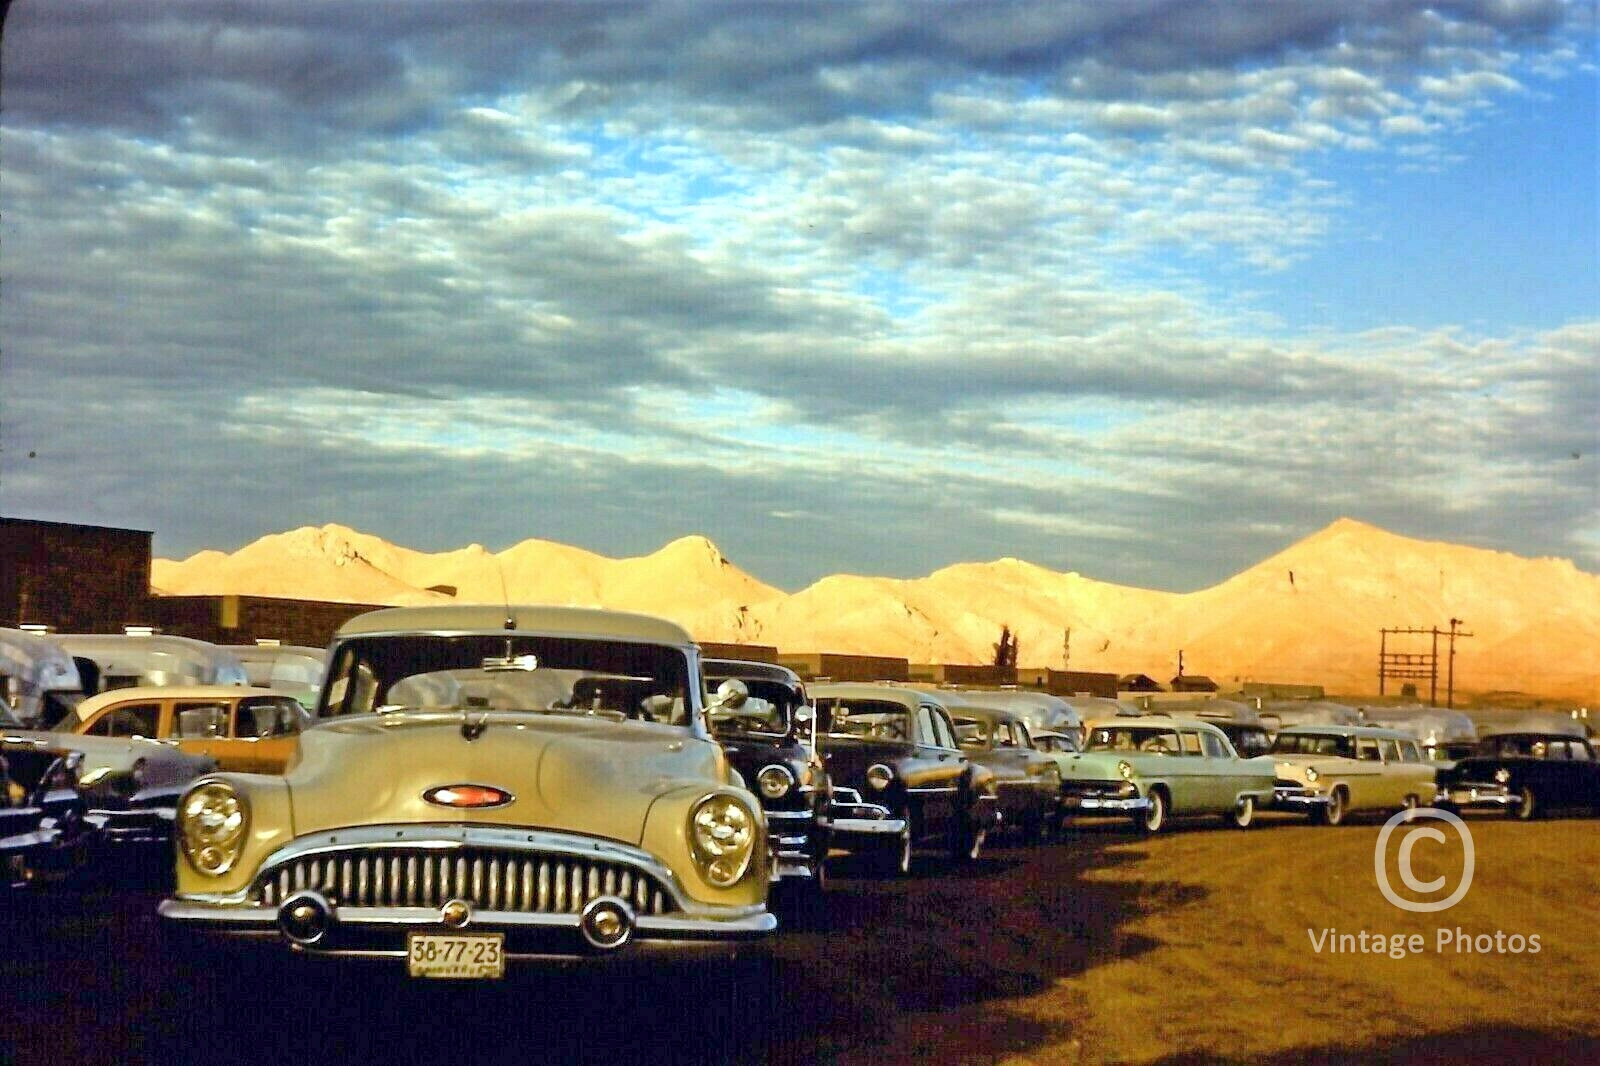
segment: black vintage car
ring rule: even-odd
[[[830,782],[816,747],[817,719],[799,675],[786,668],[769,663],[710,659],[701,665],[707,691],[715,692],[731,679],[743,684],[746,696],[736,707],[721,706],[711,712],[711,727],[730,761],[762,803],[776,860],[774,868],[782,885],[812,896],[820,895],[826,884],[826,860],[829,849]]]
[[[1480,739],[1476,752],[1437,774],[1441,802],[1453,803],[1474,786],[1489,782],[1503,784],[1518,800],[1508,811],[1514,817],[1526,820],[1558,808],[1582,808],[1600,815],[1600,756],[1591,740],[1579,736],[1544,732],[1517,732],[1491,735]]]
[[[810,686],[809,692],[828,731],[818,739],[835,790],[832,822],[834,846],[870,857],[883,871],[903,877],[912,870],[914,849],[920,846],[941,848],[959,862],[976,860],[999,815],[993,772],[973,762],[961,749],[947,708],[932,694],[871,683],[836,683]]]
[[[82,754],[27,737],[0,734],[0,892],[67,878],[90,862],[98,836],[98,829],[87,817],[89,803],[77,780]]]
[[[1002,825],[1017,829],[1026,842],[1037,842],[1056,820],[1061,796],[1061,772],[1056,761],[1036,748],[1025,721],[1019,716],[1008,711],[991,708],[955,705],[949,707],[959,744],[968,757],[994,774]]]

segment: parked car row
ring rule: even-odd
[[[512,960],[731,948],[774,931],[781,906],[821,904],[832,860],[850,856],[888,876],[907,876],[931,853],[957,864],[974,862],[996,832],[1036,841],[1078,820],[1110,816],[1157,834],[1177,818],[1202,815],[1247,830],[1264,810],[1290,811],[1331,826],[1360,811],[1382,812],[1435,803],[1459,809],[1500,808],[1528,818],[1565,804],[1600,810],[1600,763],[1587,737],[1529,732],[1492,736],[1453,766],[1428,760],[1414,735],[1364,724],[1272,722],[1196,704],[1188,714],[1134,712],[1109,700],[1090,708],[1037,693],[964,691],[879,683],[811,683],[774,664],[708,658],[677,624],[637,615],[577,608],[452,606],[377,610],[350,620],[333,639],[310,713],[294,695],[268,687],[174,685],[111,690],[71,703],[63,732],[23,728],[4,708],[0,869],[7,885],[34,885],[68,875],[101,845],[118,839],[170,840],[176,887],[159,909],[169,934],[279,946],[300,954],[402,960],[413,977],[499,978]]]

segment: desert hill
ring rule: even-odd
[[[1018,635],[1023,664],[1171,677],[1181,648],[1187,671],[1211,676],[1225,685],[1251,680],[1314,683],[1345,693],[1375,692],[1380,628],[1448,626],[1450,617],[1465,620],[1454,669],[1461,692],[1512,690],[1583,701],[1600,696],[1600,578],[1560,559],[1529,559],[1484,549],[1406,538],[1354,520],[1342,519],[1213,587],[1183,595],[1115,585],[1013,559],[955,565],[912,580],[836,574],[789,595],[737,568],[706,537],[683,537],[646,556],[616,560],[567,545],[529,538],[497,554],[477,544],[439,554],[414,551],[342,526],[308,527],[265,537],[229,555],[209,549],[182,561],[155,560],[152,582],[167,594],[246,594],[389,604],[514,601],[606,606],[660,615],[684,624],[701,640],[771,644],[790,651],[831,651],[900,656],[915,662],[985,662],[1003,624]],[[1390,650],[1428,651],[1428,637],[1391,637]]]

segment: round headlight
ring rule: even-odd
[[[777,800],[786,795],[794,785],[795,781],[794,775],[787,767],[780,764],[772,764],[761,769],[757,776],[758,787],[762,796],[771,800]]]
[[[231,868],[243,850],[249,815],[247,801],[231,786],[222,782],[206,782],[194,788],[182,798],[177,813],[177,830],[184,855],[195,870],[207,876],[220,876]]]
[[[1320,775],[1314,767],[1308,767],[1305,772],[1305,777],[1308,782],[1313,783],[1319,780]]]
[[[879,790],[886,789],[893,780],[893,772],[888,766],[881,764],[874,764],[868,768],[865,775],[867,783],[874,789]]]
[[[710,883],[718,887],[728,887],[736,883],[748,869],[756,840],[756,819],[746,805],[733,796],[719,794],[707,797],[697,804],[690,815],[690,834],[693,856],[700,871]]]
[[[1133,768],[1126,760],[1118,761],[1117,770],[1120,776],[1125,780],[1131,781],[1134,773]]]
[[[1494,777],[1495,781],[1501,784],[1505,784],[1509,782],[1511,775],[1509,770],[1505,768],[1500,768],[1495,772]]]

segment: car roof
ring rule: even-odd
[[[1335,735],[1342,736],[1416,741],[1416,736],[1394,729],[1372,726],[1366,726],[1305,724],[1285,727],[1279,731],[1278,735]]]
[[[375,634],[408,633],[498,633],[515,632],[602,637],[684,646],[694,644],[687,631],[675,623],[656,617],[604,609],[530,605],[494,606],[487,604],[387,608],[364,613],[351,619],[338,629],[337,638]]]
[[[121,703],[175,699],[234,699],[242,697],[279,696],[289,699],[296,698],[293,693],[279,689],[237,685],[180,685],[176,686],[142,686],[114,689],[85,698],[77,706],[74,713],[79,722],[87,721],[106,707]]]
[[[1094,720],[1089,723],[1089,729],[1133,727],[1193,729],[1221,733],[1215,723],[1199,719],[1183,717],[1175,717],[1164,713],[1133,716],[1125,715]]]
[[[769,680],[798,685],[802,683],[798,673],[781,665],[759,661],[722,659],[703,659],[702,664],[702,671],[705,675],[720,677],[734,677]]]
[[[1026,726],[1026,719],[1015,712],[1000,708],[960,703],[947,703],[946,707],[952,717],[964,717],[976,719],[984,719],[991,722],[1002,721],[1018,722]]]
[[[914,710],[919,703],[927,702],[945,706],[944,701],[925,691],[899,686],[891,686],[868,682],[830,682],[826,683],[811,683],[807,685],[808,694],[814,699],[837,699],[874,700],[898,704]]]

